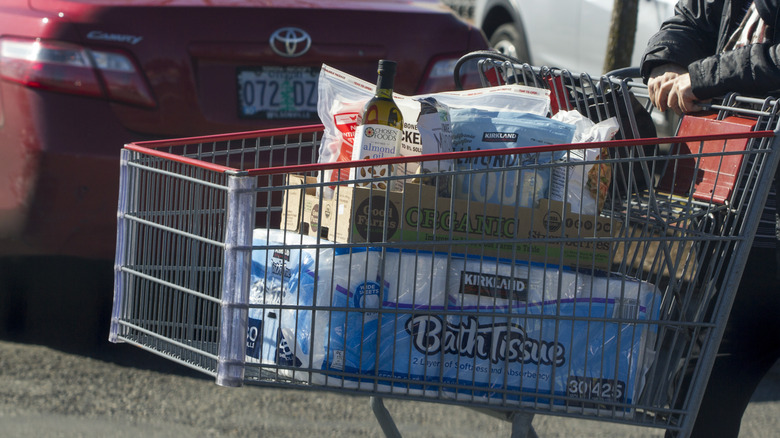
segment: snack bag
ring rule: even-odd
[[[571,206],[573,212],[579,214],[597,214],[603,209],[612,179],[612,166],[602,161],[609,158],[609,151],[605,148],[591,148],[570,150],[561,160],[572,163],[583,162],[590,162],[594,164],[586,165],[556,166],[552,172],[551,189],[551,199],[568,202]],[[619,129],[618,120],[614,117],[596,124],[576,111],[561,111],[552,118],[570,123],[577,128],[572,143],[598,142],[612,140]]]

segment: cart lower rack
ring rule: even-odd
[[[251,384],[371,395],[379,420],[388,435],[397,434],[380,398],[389,397],[463,405],[514,419],[518,433],[527,432],[533,414],[561,415],[666,429],[684,436],[689,433],[757,224],[778,159],[776,102],[734,97],[712,116],[686,117],[674,139],[622,139],[593,143],[460,152],[424,158],[440,165],[440,172],[378,178],[399,191],[388,191],[351,179],[322,182],[321,171],[358,165],[316,163],[323,127],[316,126],[126,145],[122,153],[115,294],[110,340],[130,343],[214,376],[221,386]],[[400,158],[371,161],[372,166],[408,166],[416,160]],[[496,187],[511,188],[494,202],[487,194]],[[659,153],[659,144],[671,145],[672,154]]]

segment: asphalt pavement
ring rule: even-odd
[[[0,437],[149,437],[340,437],[380,437],[384,436],[371,410],[368,398],[333,393],[256,387],[226,388],[217,386],[212,378],[128,345],[112,345],[91,351],[70,352],[48,346],[0,340]],[[385,400],[386,405],[404,437],[510,437],[511,425],[506,421],[462,407],[401,400]],[[664,431],[602,422],[537,415],[532,423],[541,438],[568,437],[597,438],[662,437]],[[741,437],[765,438],[778,436],[780,429],[780,373],[777,366],[759,388],[744,418]]]

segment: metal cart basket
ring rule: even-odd
[[[529,422],[534,414],[569,416],[666,429],[685,437],[691,429],[778,160],[776,101],[729,96],[707,115],[683,118],[676,137],[643,139],[635,105],[641,100],[641,87],[627,79],[599,78],[525,66],[481,64],[484,77],[516,77],[551,90],[553,110],[574,109],[595,122],[616,118],[621,129],[613,140],[445,153],[436,155],[318,164],[323,126],[314,126],[130,144],[122,150],[114,304],[110,340],[133,344],[215,377],[217,384],[228,386],[259,385],[370,395],[380,424],[388,435],[398,435],[381,399],[387,397],[463,405],[512,420],[515,435],[534,434]],[[322,172],[366,168],[387,169],[368,186],[353,177],[323,181]],[[513,188],[494,200],[487,187]],[[421,161],[432,172],[414,173]]]

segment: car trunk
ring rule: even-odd
[[[62,11],[75,27],[83,45],[97,49],[117,48],[129,52],[138,64],[157,103],[157,108],[145,108],[112,102],[113,111],[127,129],[140,134],[166,137],[182,136],[317,123],[316,113],[282,112],[240,115],[238,76],[242,73],[257,78],[273,73],[272,67],[285,67],[288,74],[301,74],[288,69],[306,67],[316,72],[323,62],[371,82],[375,81],[377,60],[384,58],[396,60],[399,64],[395,91],[413,95],[419,88],[433,56],[464,54],[467,47],[482,48],[479,41],[471,41],[478,33],[472,32],[452,15],[432,6],[415,7],[405,3],[354,1],[324,2],[285,2],[211,1],[206,8],[191,1],[165,2],[139,1],[113,2],[68,2],[45,0],[31,0],[34,7],[51,11]],[[285,57],[274,52],[269,41],[275,31],[287,27],[303,30],[311,36],[311,48],[301,56]],[[315,84],[316,76],[308,77],[308,86]],[[305,92],[311,109],[311,96]],[[315,8],[326,4],[330,9]],[[250,8],[259,4],[272,6]],[[413,9],[421,13],[406,14]]]

